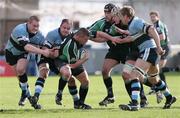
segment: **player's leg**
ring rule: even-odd
[[[28,60],[24,58],[22,58],[18,60],[16,66],[14,66],[14,67],[16,71],[16,73],[18,77],[19,81],[19,85],[22,91],[21,97],[19,103],[20,106],[24,106],[26,98],[29,98],[30,96],[30,92],[28,82],[28,78],[26,73],[27,63],[28,65]]]
[[[39,97],[43,89],[45,82],[45,81],[48,76],[49,72],[49,66],[47,62],[43,61],[40,61],[42,62],[38,64],[39,76],[36,81],[35,86],[35,90],[34,95],[31,99],[31,105],[36,109],[41,109],[41,105],[39,104],[38,103]]]
[[[112,84],[113,84],[111,75],[110,74],[114,66],[116,66],[119,62],[113,59],[105,59],[104,62],[102,69],[102,71],[103,81],[107,91],[107,96],[98,104],[101,105],[106,105],[112,103],[114,103],[114,97],[113,88]]]
[[[74,108],[81,109],[91,109],[91,106],[86,104],[85,105],[85,100],[88,92],[89,86],[89,80],[88,75],[85,69],[81,66],[81,67],[76,68],[78,69],[73,70],[73,74],[80,82],[81,83],[79,91],[79,104],[77,107],[75,103],[74,106],[75,104]]]
[[[131,98],[131,87],[130,74],[134,66],[135,62],[135,60],[132,60],[128,59],[125,64],[123,68],[122,77],[123,78],[126,90],[130,98]],[[148,104],[147,99],[145,95],[142,83],[141,83],[140,98],[140,104],[141,108],[143,108],[147,106]]]
[[[22,91],[21,96],[21,97],[18,104],[21,106],[24,106],[25,105],[25,101],[28,96],[28,98],[30,97],[30,93],[29,89],[28,82],[27,83],[28,79],[26,73],[26,71],[25,71],[27,67],[28,62],[27,60],[28,54],[24,54],[17,56],[13,55],[12,53],[7,50],[6,49],[5,54],[6,62],[13,67],[14,71],[15,71],[19,81],[19,85]]]
[[[150,77],[148,79],[151,83],[155,85],[157,91],[161,91],[164,95],[166,99],[166,102],[163,108],[165,109],[169,109],[174,102],[176,102],[176,97],[172,96],[169,90],[164,82],[163,80],[162,82],[162,80],[158,78],[158,67],[157,65],[155,66],[151,66],[150,70],[149,71],[149,75]]]
[[[74,105],[78,104],[79,102],[79,97],[77,87],[75,81],[75,77],[73,76],[69,79],[68,84],[69,93],[71,94],[71,95],[73,99],[74,103]]]
[[[58,91],[55,98],[55,101],[57,105],[62,105],[62,101],[61,103],[62,99],[63,91],[65,87],[63,83],[64,83],[65,83],[62,77],[60,77],[58,85]],[[77,99],[78,96],[76,96],[77,92],[77,87],[75,83],[75,80],[73,76],[72,75],[68,81],[68,87],[69,91],[73,98],[73,99]],[[63,87],[62,85],[63,84]]]
[[[119,105],[119,106],[122,110],[126,110],[135,111],[139,109],[139,102],[140,92],[141,88],[140,81],[143,81],[145,73],[147,72],[151,64],[141,59],[137,59],[133,69],[131,72],[130,76],[131,84],[131,98],[132,102],[130,104],[126,105]]]
[[[58,85],[58,91],[56,95],[56,99],[55,97],[56,102],[58,105],[63,104],[61,102],[62,98],[62,94],[65,87],[67,83],[71,77],[72,76],[71,69],[68,65],[60,60],[55,60],[54,62],[59,71],[60,77]]]

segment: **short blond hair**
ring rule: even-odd
[[[38,16],[34,15],[32,16],[30,16],[28,20],[28,22],[30,22],[34,20],[39,22],[40,20]]]
[[[121,15],[123,16],[127,15],[129,17],[133,17],[135,14],[134,8],[133,8],[130,6],[124,6],[120,11]]]

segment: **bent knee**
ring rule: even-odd
[[[16,68],[16,72],[18,76],[21,75],[23,75],[26,71],[26,69],[21,67],[17,67],[19,68]]]
[[[70,67],[66,66],[65,66],[61,68],[60,71],[61,75],[66,79],[69,81],[69,79],[70,79],[72,74],[71,71]]]
[[[90,81],[87,79],[86,79],[82,81],[81,84],[83,86],[89,86]]]

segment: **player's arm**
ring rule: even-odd
[[[160,55],[164,54],[164,52],[161,47],[160,43],[160,39],[158,34],[156,30],[153,26],[150,26],[148,30],[148,34],[153,38],[155,42],[157,47],[157,51]]]
[[[19,41],[19,45],[23,47],[24,49],[25,50],[29,52],[41,54],[47,57],[49,56],[50,51],[46,49],[47,50],[43,50],[34,46],[31,44],[30,43],[29,38],[28,38],[24,36],[20,36],[22,37],[18,37],[17,40]]]
[[[98,43],[103,42],[105,42],[109,40],[113,42],[115,42],[113,41],[117,39],[116,38],[111,36],[111,35],[108,34],[104,32],[100,31],[94,31],[90,34],[93,34],[90,36],[90,40],[94,41],[95,42],[100,42]]]
[[[89,56],[88,52],[86,50],[85,53],[84,57],[80,59],[77,61],[75,61],[77,62],[73,64],[69,64],[69,65],[72,69],[75,68],[76,68],[84,63],[88,60]]]
[[[43,49],[43,50],[34,46],[30,44],[26,44],[24,47],[25,50],[29,52],[41,54],[47,57],[51,54],[50,53],[49,49]]]

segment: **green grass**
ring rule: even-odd
[[[91,110],[73,110],[73,103],[72,98],[69,93],[66,86],[63,96],[63,106],[57,106],[54,101],[57,90],[58,80],[59,77],[49,77],[46,82],[44,89],[39,101],[43,106],[43,110],[35,110],[30,106],[28,101],[24,107],[19,107],[17,104],[20,97],[20,91],[16,77],[7,78],[3,77],[0,78],[0,118],[39,118],[37,117],[46,118],[76,118],[74,117],[81,118],[116,118],[114,117],[123,118],[167,118],[171,117],[172,118],[176,118],[180,117],[180,102],[179,100],[173,105],[171,109],[163,110],[162,107],[165,101],[159,104],[156,103],[156,98],[154,95],[148,96],[149,105],[148,108],[141,109],[137,112],[122,111],[117,106],[122,103],[129,103],[129,98],[126,93],[122,79],[120,75],[113,75],[113,84],[114,92],[116,99],[115,103],[110,105],[107,107],[101,107],[97,104],[106,96],[106,91],[101,76],[90,76],[90,87],[88,95],[86,101],[88,104],[92,105],[93,109]],[[169,87],[172,93],[179,98],[180,92],[180,73],[167,73],[167,79]],[[32,93],[34,92],[34,85],[36,78],[34,77],[29,77],[29,82]],[[145,92],[147,93],[149,89],[145,87]],[[79,82],[77,82],[77,83],[79,87]]]

